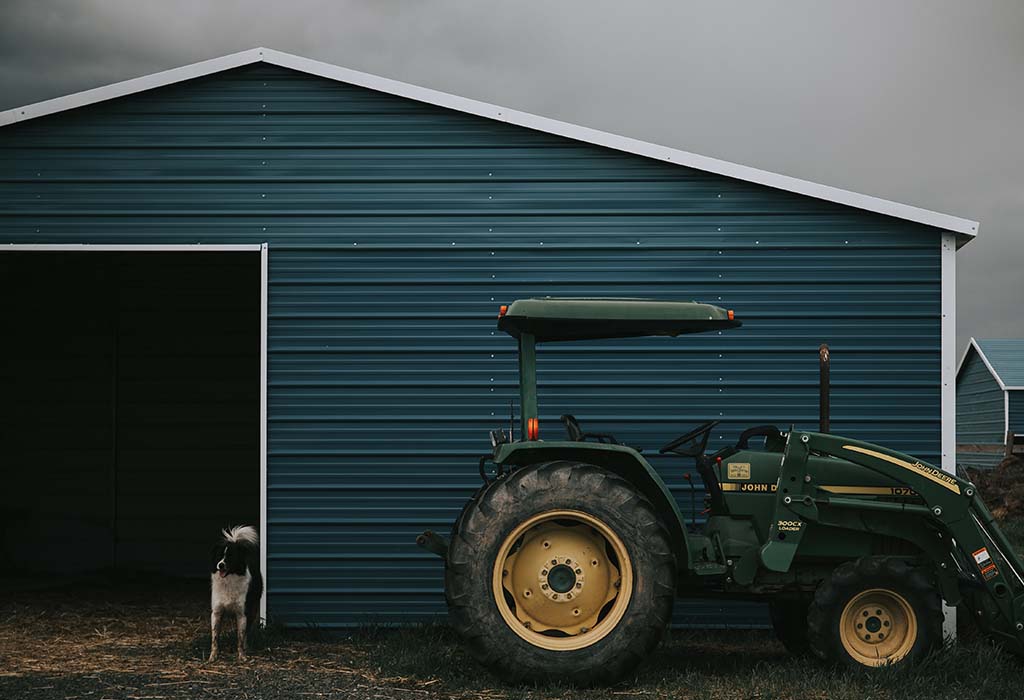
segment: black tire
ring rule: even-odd
[[[769,611],[773,629],[778,639],[791,654],[801,655],[807,652],[809,647],[807,618],[810,600],[806,599],[776,599],[769,602]]]
[[[896,557],[865,557],[855,561],[842,564],[818,587],[808,613],[808,628],[810,647],[815,654],[824,659],[850,667],[859,668],[890,664],[899,665],[913,663],[941,644],[943,617],[940,596],[927,570],[904,559]],[[916,624],[916,633],[908,634],[909,650],[897,658],[895,653],[887,657],[879,655],[870,664],[859,660],[846,648],[840,631],[844,609],[858,596],[874,589],[881,589],[885,595],[896,594],[907,604]],[[876,645],[879,631],[885,633],[888,627],[878,627],[878,618],[868,617],[865,622],[874,619],[875,627],[866,627],[856,634],[870,636],[874,631]]]
[[[531,683],[558,681],[583,686],[613,682],[630,671],[656,646],[669,622],[675,595],[676,563],[668,532],[648,500],[624,479],[593,465],[559,461],[523,467],[491,485],[465,506],[453,533],[446,565],[446,596],[451,622],[477,660],[505,681]],[[549,650],[529,642],[509,626],[499,609],[492,586],[493,568],[507,538],[523,523],[536,516],[554,510],[575,510],[599,520],[621,540],[632,566],[633,584],[627,607],[618,621],[600,640],[575,650]]]

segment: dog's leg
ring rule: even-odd
[[[218,609],[211,612],[211,652],[208,661],[212,662],[216,660],[218,653],[218,636],[221,617],[221,613]]]
[[[237,653],[238,659],[242,660],[246,658],[246,640],[247,618],[243,612],[236,615],[237,633]]]

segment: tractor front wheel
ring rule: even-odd
[[[656,645],[669,621],[675,594],[675,558],[667,532],[650,503],[627,481],[593,465],[562,461],[523,467],[488,487],[466,506],[451,540],[446,569],[446,595],[452,624],[469,644],[470,651],[488,668],[509,681],[530,683],[556,681],[585,685],[614,681],[630,670]]]
[[[810,649],[823,658],[854,667],[875,667],[913,662],[941,644],[943,619],[940,597],[926,570],[897,557],[866,557],[837,566],[830,578],[819,586],[808,614]]]

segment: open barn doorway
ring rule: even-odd
[[[0,251],[0,475],[0,572],[18,577],[86,574],[109,571],[200,577],[207,575],[206,552],[220,528],[233,523],[261,523],[261,485],[263,450],[265,259],[258,246],[215,250],[189,246],[125,250],[114,246],[71,249],[41,246],[39,250],[11,249]]]

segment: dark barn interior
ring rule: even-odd
[[[260,254],[248,252],[4,252],[0,252],[0,470],[0,572],[24,575],[127,571],[196,576],[205,574],[207,552],[220,528],[230,524],[259,522],[259,438]]]

